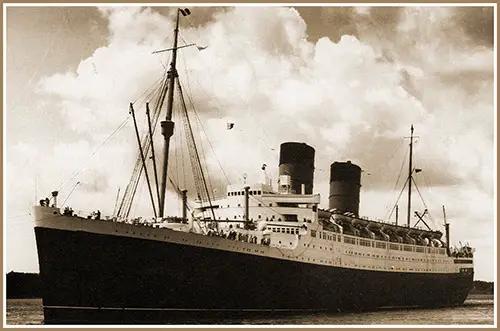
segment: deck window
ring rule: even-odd
[[[412,252],[413,251],[412,246],[406,245],[404,245],[403,248],[404,251]]]
[[[345,237],[344,238],[344,242],[350,244],[354,244],[352,245],[356,244],[356,242],[355,238]]]
[[[393,243],[389,244],[389,249],[394,250],[399,250],[399,244],[391,244]]]
[[[371,247],[371,241],[369,240],[363,239],[359,239],[359,244],[362,246]]]

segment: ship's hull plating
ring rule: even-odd
[[[44,285],[43,294],[45,323],[99,322],[126,323],[182,323],[181,315],[192,313],[199,317],[204,313],[232,314],[244,312],[248,314],[261,312],[330,310],[337,311],[362,310],[386,307],[420,307],[462,304],[472,286],[472,275],[454,274],[404,273],[361,270],[318,265],[214,249],[129,237],[35,227],[41,276]]]

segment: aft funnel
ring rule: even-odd
[[[331,164],[330,171],[330,182],[329,205],[329,209],[335,209],[342,213],[349,212],[357,216],[359,215],[359,204],[361,171],[360,167],[348,161],[346,162],[335,162]]]

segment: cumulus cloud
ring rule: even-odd
[[[191,96],[203,127],[195,125],[195,133],[213,179],[213,188],[222,191],[227,182],[238,183],[246,173],[249,182],[261,178],[260,165],[266,163],[273,179],[277,178],[279,144],[285,141],[305,141],[316,149],[315,189],[321,193],[323,207],[328,205],[329,166],[334,161],[351,160],[363,168],[361,214],[378,218],[385,218],[400,189],[394,185],[406,154],[410,124],[414,124],[419,138],[415,146],[415,165],[424,169],[425,177],[416,178],[419,185],[430,190],[430,201],[440,201],[433,213],[438,215],[442,204],[450,205],[449,216],[469,226],[473,208],[482,210],[473,217],[487,236],[493,220],[493,111],[492,77],[493,67],[493,51],[489,35],[491,10],[475,10],[469,19],[466,9],[424,7],[370,8],[329,7],[321,10],[320,20],[327,28],[316,27],[317,39],[311,41],[310,29],[303,17],[312,15],[313,9],[276,7],[260,8],[236,7],[210,13],[210,19],[198,26],[183,24],[180,42],[208,45],[207,49],[186,48],[179,52],[178,69],[184,93]],[[137,149],[131,120],[114,140],[88,163],[86,159],[128,115],[128,102],[136,100],[159,79],[168,63],[168,54],[152,55],[151,51],[170,47],[173,13],[135,7],[104,7],[100,12],[108,21],[108,44],[95,50],[92,56],[82,61],[75,72],[62,72],[42,80],[38,87],[40,94],[58,99],[58,111],[80,140],[57,143],[47,163],[39,170],[55,181],[72,176],[71,172],[85,164],[85,169],[66,186],[68,191],[80,179],[83,185],[72,194],[72,203],[82,205],[86,203],[111,212],[115,202],[117,187],[126,183],[132,170]],[[183,156],[185,163],[171,160],[171,176],[183,177],[189,155],[181,149],[182,124],[177,122],[171,155]],[[137,212],[148,212],[148,195],[144,194]],[[141,127],[144,131],[144,109],[137,104]],[[157,134],[160,141],[155,146],[157,153],[161,150],[161,136]],[[225,129],[228,122],[236,123],[232,130]],[[173,209],[179,201],[172,199],[169,203]],[[469,200],[470,211],[460,203]],[[467,233],[457,230],[456,234],[467,238]],[[189,190],[195,190],[190,179]]]
[[[190,28],[182,31],[183,39],[193,41],[201,40],[210,47],[201,53],[191,49],[181,51],[184,58],[178,62],[183,85],[189,84],[189,93],[200,97],[196,104],[208,135],[221,162],[229,168],[230,181],[236,181],[245,173],[258,178],[260,164],[275,159],[279,143],[288,140],[306,141],[315,147],[323,158],[317,161],[318,169],[326,169],[333,160],[350,158],[368,170],[373,170],[388,159],[413,122],[422,138],[420,144],[422,163],[431,166],[428,173],[434,184],[451,185],[468,178],[475,178],[478,185],[488,185],[488,171],[493,169],[485,151],[491,146],[491,136],[484,136],[484,131],[465,131],[472,126],[468,121],[450,121],[446,116],[471,120],[484,127],[485,122],[467,108],[468,104],[478,105],[473,94],[486,88],[480,84],[491,77],[491,50],[483,48],[473,52],[464,52],[456,47],[456,38],[467,38],[452,31],[446,22],[460,14],[448,8],[373,8],[350,10],[345,13],[356,23],[358,36],[344,35],[336,42],[324,37],[313,43],[307,41],[306,24],[295,9],[287,8],[237,8],[215,14],[213,23],[196,29]],[[124,96],[136,96],[158,76],[158,58],[154,59],[148,53],[169,43],[165,31],[172,30],[172,21],[148,9],[108,7],[101,11],[109,20],[109,45],[97,50],[92,57],[83,61],[76,72],[53,76],[43,82],[43,89],[61,96],[70,123],[78,123],[76,130],[93,130],[105,124],[109,126],[123,116]],[[457,72],[480,73],[475,91],[448,81],[447,76]],[[235,122],[241,136],[224,131],[224,122],[229,118]],[[370,190],[389,178],[382,176],[380,181],[372,180]],[[327,181],[328,171],[317,174],[317,179]],[[475,171],[479,163],[489,167],[483,173]],[[488,115],[490,103],[485,99],[483,114]],[[340,13],[334,8],[325,10],[324,15]],[[375,44],[372,37],[384,35],[384,40]],[[106,68],[96,76],[93,65]],[[461,96],[451,102],[446,92]],[[238,156],[244,149],[253,159]],[[440,92],[427,88],[429,84],[440,88]],[[259,142],[258,135],[267,140],[265,145]],[[249,140],[257,143],[249,150]],[[392,58],[388,61],[385,54],[392,52]],[[206,161],[213,165],[219,163],[212,160]]]

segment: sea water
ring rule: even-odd
[[[246,325],[494,325],[494,299],[492,295],[470,295],[462,306],[456,307],[428,309],[408,309],[386,310],[358,313],[336,313],[332,312],[310,313],[303,313],[284,316],[270,313],[264,317],[248,317],[228,318],[213,320],[207,320],[187,319],[181,322],[177,321],[173,324],[191,325],[207,325],[211,324],[228,325],[235,325],[239,324]],[[42,299],[7,299],[7,325],[38,325],[43,324]],[[166,321],[165,324],[172,324]]]

